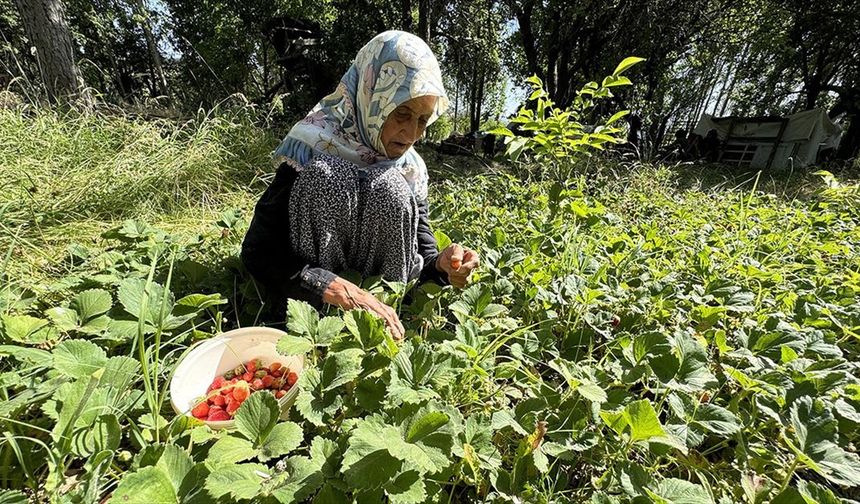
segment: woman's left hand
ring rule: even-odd
[[[461,288],[465,287],[468,283],[470,274],[479,266],[480,260],[477,252],[455,243],[450,245],[443,250],[437,258],[436,263],[437,270],[447,273],[450,283],[455,286]]]

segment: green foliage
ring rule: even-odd
[[[534,101],[534,108],[523,106],[511,122],[525,132],[529,132],[532,136],[517,136],[506,127],[499,127],[487,133],[505,136],[506,154],[516,161],[523,153],[530,154],[530,161],[547,167],[548,172],[560,179],[570,177],[572,163],[594,150],[603,150],[606,144],[618,144],[624,141],[620,134],[624,131],[614,124],[630,112],[626,110],[619,111],[601,123],[588,126],[584,123],[595,116],[593,112],[598,102],[613,96],[611,88],[630,85],[631,81],[622,74],[630,67],[642,61],[642,58],[628,57],[620,63],[612,74],[603,79],[601,83],[589,82],[580,89],[569,108],[557,108],[544,88],[543,82],[536,76],[529,77],[526,82],[533,88],[529,100]]]
[[[179,358],[194,342],[235,326],[253,326],[261,305],[235,263],[247,214],[232,207],[193,214],[194,225],[178,222],[175,213],[160,214],[157,227],[143,221],[43,223],[38,230],[20,226],[2,230],[5,250],[17,247],[3,262],[5,284],[0,291],[0,406],[2,477],[7,488],[0,497],[15,503],[27,494],[68,502],[383,502],[613,502],[617,503],[850,502],[860,484],[856,446],[860,441],[860,378],[857,373],[860,281],[855,265],[860,217],[849,195],[856,182],[813,176],[800,183],[823,188],[802,199],[787,199],[785,186],[756,186],[640,165],[617,178],[609,170],[596,172],[583,191],[570,179],[528,183],[504,171],[436,181],[431,191],[439,242],[456,241],[478,249],[483,263],[466,290],[423,284],[406,299],[370,278],[364,285],[395,301],[408,338],[395,344],[379,319],[365,311],[318,311],[296,300],[287,305],[282,351],[308,356],[288,420],[273,397],[254,393],[238,411],[235,430],[216,432],[171,410],[165,388]],[[73,230],[56,257],[48,238]],[[47,265],[38,275],[17,274],[41,260]],[[259,192],[249,188],[239,208],[250,208]]]

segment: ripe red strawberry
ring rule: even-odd
[[[230,420],[230,416],[225,410],[218,409],[208,415],[207,421],[221,421]]]
[[[275,379],[274,377],[270,375],[265,375],[267,376],[262,377],[262,384],[264,388],[271,388],[273,383],[274,383]]]
[[[230,416],[233,416],[237,410],[238,410],[241,405],[243,401],[234,401],[227,406],[226,411]]]
[[[249,362],[245,364],[245,369],[249,372],[253,373],[257,370],[257,366],[255,361],[249,361]]]
[[[287,384],[291,386],[295,384],[298,379],[298,377],[297,373],[293,372],[289,372],[287,376]]]
[[[254,390],[260,390],[264,388],[264,385],[261,378],[257,378],[252,381],[251,386]]]
[[[278,370],[282,367],[282,364],[278,362],[272,362],[269,366],[269,368],[270,372],[274,372]]]
[[[279,368],[271,371],[271,375],[277,378],[282,377],[284,372],[284,370],[283,368]]]
[[[207,417],[209,413],[209,405],[205,402],[201,402],[194,407],[191,411],[193,416],[199,419],[203,419]]]
[[[254,378],[254,376],[252,372],[248,371],[242,375],[242,380],[250,383]]]
[[[226,405],[226,401],[225,396],[221,395],[217,395],[212,397],[209,400],[212,405],[224,407]]]
[[[286,395],[286,391],[284,390],[278,390],[275,394],[276,399],[279,399]]]
[[[236,387],[233,391],[232,396],[235,401],[243,401],[247,398],[250,393],[247,387]]]
[[[215,378],[207,390],[207,392],[220,388],[224,385],[225,381],[224,377],[220,376],[216,376]]]

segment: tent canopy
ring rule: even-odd
[[[754,117],[750,118],[734,117],[715,118],[707,114],[703,115],[693,132],[704,137],[711,130],[715,130],[721,141],[720,161],[733,164],[755,168],[769,168],[780,169],[793,167],[804,167],[815,163],[820,149],[837,148],[842,131],[829,117],[824,109],[817,108],[794,114],[786,118],[780,117]]]

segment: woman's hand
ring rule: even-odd
[[[329,285],[323,295],[323,302],[338,306],[345,310],[361,308],[377,315],[383,320],[395,340],[403,340],[405,330],[396,312],[389,306],[383,303],[371,294],[345,279],[336,277]]]
[[[450,283],[455,286],[461,288],[465,287],[468,283],[468,279],[473,270],[477,268],[480,262],[477,252],[455,243],[448,246],[437,256],[436,265],[437,270],[447,273]]]

